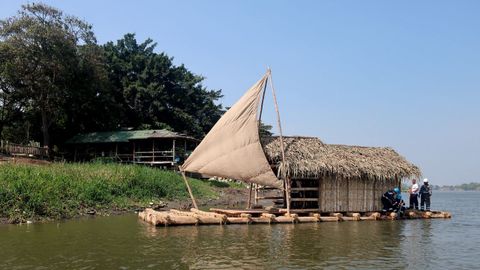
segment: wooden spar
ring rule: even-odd
[[[260,108],[258,120],[258,128],[259,134],[260,132],[261,124],[261,120],[263,111],[263,107],[265,96],[267,86],[268,82],[268,76],[267,79],[266,78],[264,88],[263,90]],[[252,205],[251,206],[252,199],[252,195],[253,183],[250,183],[249,196],[248,200],[247,209],[250,209]],[[257,192],[255,189],[255,204],[258,204],[257,196]],[[260,134],[259,135],[260,138]]]
[[[189,184],[186,178],[186,176],[184,171],[180,166],[181,173],[186,185],[190,196],[194,207],[196,209],[198,209],[198,206],[197,205],[194,197]]]
[[[277,116],[277,122],[279,131],[280,143],[281,150],[282,156],[281,171],[285,172],[284,171],[285,167],[285,153],[281,123],[279,110],[274,87],[272,78],[271,71],[272,70],[268,69],[268,75],[270,79],[270,84],[272,92],[275,108]],[[284,180],[285,181],[286,195],[287,215],[290,215],[290,181],[289,177],[285,177]]]
[[[259,131],[261,126],[261,121],[263,110],[264,100],[267,86],[268,82],[268,76],[267,79],[266,79],[263,91],[261,102],[259,114],[258,121],[258,125]]]
[[[250,209],[251,208],[252,192],[253,187],[253,183],[250,183],[249,194],[248,202],[247,207],[247,209]]]

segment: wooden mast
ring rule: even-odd
[[[265,83],[262,96],[260,108],[258,120],[258,129],[260,132],[261,124],[261,120],[263,111],[263,107],[265,96],[267,86],[268,82],[268,77],[265,82]],[[249,197],[247,206],[247,210],[251,208],[251,204],[252,194],[253,183],[250,183]],[[255,202],[256,204],[258,203],[256,202]],[[260,133],[259,136],[260,138]]]
[[[285,151],[284,147],[283,134],[281,124],[280,115],[274,87],[270,68],[268,68],[268,75],[270,79],[270,84],[271,88],[277,116],[277,121],[279,132],[280,141],[280,145],[282,156],[282,162],[280,168],[280,172],[285,172]],[[284,180],[286,192],[287,215],[290,215],[290,181],[289,177],[285,174]]]

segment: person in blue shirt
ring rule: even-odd
[[[423,181],[424,183],[420,189],[420,191],[419,191],[421,199],[420,208],[421,211],[424,211],[424,204],[426,207],[426,211],[430,211],[430,199],[432,195],[432,189],[430,185],[429,184],[428,179],[425,178]]]
[[[395,211],[396,208],[398,204],[396,200],[397,195],[400,194],[400,189],[397,187],[396,187],[392,190],[390,190],[386,192],[383,194],[381,199],[383,206],[383,211]]]

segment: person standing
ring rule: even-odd
[[[420,207],[422,212],[424,209],[424,203],[427,211],[430,211],[430,203],[431,203],[430,199],[432,195],[432,189],[427,178],[426,177],[423,181],[423,183],[424,183],[420,189],[421,203]]]
[[[411,185],[409,192],[410,190],[409,205],[409,209],[413,209],[417,210],[419,209],[418,200],[419,185],[415,182],[417,181],[416,179],[412,179],[412,187]]]

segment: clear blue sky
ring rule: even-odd
[[[281,109],[284,134],[318,136],[325,142],[371,146],[390,146],[420,167],[433,184],[454,184],[480,180],[480,1],[198,1],[84,1],[43,1],[93,24],[99,43],[115,40],[130,32],[136,33],[139,40],[150,38],[159,43],[157,49],[175,57],[175,64],[183,63],[194,72],[205,76],[208,88],[222,89],[225,96],[221,102],[229,107],[247,88],[262,76],[267,66],[271,66]],[[12,1],[0,0],[0,19],[13,15],[25,1]],[[267,119],[273,123],[273,105],[267,101]]]

